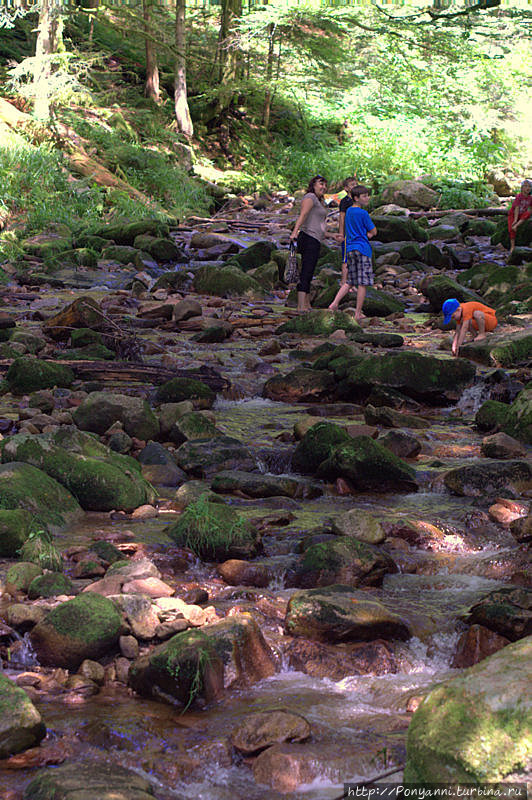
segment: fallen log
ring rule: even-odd
[[[461,213],[472,216],[489,216],[508,215],[508,208],[492,207],[485,207],[487,208],[473,209],[455,209],[428,211],[418,211],[409,213],[409,217],[415,219],[425,217],[428,219],[435,219],[446,216],[450,214]]]
[[[231,387],[230,381],[215,370],[209,367],[203,366],[196,370],[191,370],[172,368],[167,368],[157,365],[127,362],[94,361],[45,359],[41,359],[45,362],[64,365],[70,367],[78,378],[89,380],[114,381],[120,382],[131,381],[141,381],[159,385],[175,377],[199,380],[206,384],[214,391],[219,392]],[[6,372],[15,359],[0,359],[0,372]]]

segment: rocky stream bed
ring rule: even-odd
[[[26,269],[1,290],[0,359],[4,380],[0,404],[0,705],[0,782],[2,800],[130,800],[337,799],[346,780],[479,781],[530,779],[530,700],[532,612],[530,545],[532,539],[531,228],[522,231],[510,265],[503,244],[505,218],[458,213],[427,219],[390,206],[377,210],[376,288],[368,293],[367,319],[355,324],[350,296],[335,314],[325,310],[338,286],[339,260],[333,241],[335,215],[316,279],[312,313],[296,316],[294,299],[282,282],[287,244],[295,213],[293,198],[282,194],[230,199],[212,220],[102,226],[101,231],[76,236],[60,227],[25,242]],[[451,335],[442,328],[441,302],[450,296],[496,304],[502,324],[485,342],[465,345],[459,359],[450,356]]]

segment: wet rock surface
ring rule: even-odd
[[[167,225],[148,221],[105,225],[93,236],[36,238],[24,250],[37,263],[4,290],[0,332],[5,382],[0,400],[0,544],[0,655],[6,675],[37,705],[54,738],[29,742],[0,765],[0,782],[32,799],[47,791],[69,800],[86,790],[103,798],[115,791],[135,800],[202,793],[215,800],[238,796],[259,800],[281,800],[297,789],[306,800],[338,795],[345,777],[371,778],[405,763],[406,732],[416,706],[434,688],[501,658],[492,691],[513,680],[512,649],[530,636],[530,334],[528,252],[524,241],[508,265],[503,247],[488,239],[499,222],[458,212],[417,222],[402,207],[431,205],[430,190],[407,183],[378,215],[374,289],[369,290],[361,324],[354,321],[354,294],[347,295],[338,313],[327,312],[340,276],[338,249],[329,237],[313,283],[313,313],[298,316],[283,281],[287,236],[296,211],[286,196],[261,197],[226,208],[222,219]],[[449,294],[497,306],[499,328],[483,342],[465,343],[457,360],[450,355],[451,331],[443,330],[440,308]],[[512,718],[513,734],[490,717],[487,737],[496,776],[520,769],[520,718]],[[431,719],[412,727],[425,749],[412,765],[418,775],[440,776],[454,758],[452,746],[436,766]],[[461,766],[474,772],[483,759],[471,749]],[[437,708],[455,703],[452,686]],[[114,258],[96,263],[87,248]]]

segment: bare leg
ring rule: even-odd
[[[357,294],[355,314],[355,320],[359,321],[359,320],[364,318],[365,315],[362,313],[362,309],[363,305],[366,295],[366,286],[361,286],[359,285],[357,289]]]
[[[515,232],[513,237],[510,237],[510,246],[509,253],[511,254],[513,251],[515,247]]]
[[[299,313],[303,313],[306,309],[306,293],[304,292],[298,291],[297,294],[297,309]]]
[[[348,283],[344,283],[340,288],[331,304],[329,305],[329,309],[334,311],[338,309],[340,301],[348,294],[351,289],[350,285]]]
[[[483,312],[479,311],[475,311],[473,316],[478,326],[478,330],[479,332],[477,336],[475,336],[474,341],[481,341],[486,338],[485,325],[485,317]]]
[[[310,298],[310,293],[306,293],[305,306],[305,311],[307,311],[307,312],[311,311]]]

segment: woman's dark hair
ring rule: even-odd
[[[328,183],[326,179],[322,176],[321,175],[317,175],[311,179],[308,185],[307,189],[307,193],[315,193],[314,190],[314,186],[315,184],[318,180],[322,180]]]
[[[358,197],[363,194],[371,194],[371,190],[369,188],[362,185],[358,185],[352,188],[350,194],[353,199],[359,198]]]

